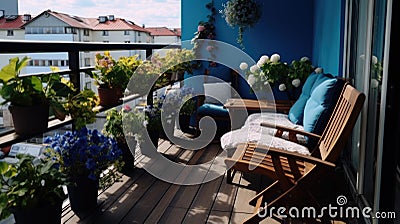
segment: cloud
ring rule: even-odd
[[[35,16],[48,9],[55,11],[83,17],[89,17],[96,18],[101,15],[114,15],[119,18],[127,19],[139,25],[145,24],[147,26],[157,26],[180,27],[180,23],[181,17],[180,13],[181,9],[181,5],[180,0],[154,0],[150,2],[147,0],[95,0],[34,0],[19,0],[19,14],[29,13]]]

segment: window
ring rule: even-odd
[[[91,82],[87,82],[86,81],[85,86],[87,89],[91,89]]]
[[[90,66],[90,58],[84,58],[84,62],[85,66]]]
[[[65,27],[65,32],[66,34],[70,34],[74,31],[72,31],[72,27]]]
[[[109,34],[108,30],[103,30],[102,33],[103,36],[108,36]]]
[[[53,60],[53,66],[59,66],[59,61],[57,60]]]
[[[89,36],[89,34],[90,34],[88,29],[84,29],[84,36]]]
[[[14,34],[13,30],[7,30],[7,36],[14,36]]]
[[[138,32],[138,36],[141,36],[141,32]]]
[[[125,30],[124,33],[124,35],[130,35],[130,31],[129,30]]]

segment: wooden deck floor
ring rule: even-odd
[[[226,175],[204,184],[187,186],[171,184],[156,178],[137,164],[133,170],[124,174],[121,182],[117,182],[103,192],[99,192],[98,202],[99,208],[89,216],[82,219],[77,216],[70,209],[68,201],[64,202],[62,218],[62,223],[72,224],[77,223],[151,223],[197,223],[241,223],[253,212],[254,208],[248,204],[249,200],[268,185],[270,181],[264,177],[253,174],[236,174],[234,181],[235,185],[226,183]],[[219,144],[212,144],[201,150],[194,151],[182,149],[165,140],[160,139],[158,151],[170,159],[176,162],[193,165],[213,161],[216,155],[222,151]],[[269,217],[261,223],[274,224],[279,223]],[[136,162],[145,158],[141,157],[135,158]],[[332,223],[344,223],[339,220]],[[345,222],[349,224],[358,222]]]
[[[98,198],[99,210],[88,217],[81,219],[71,211],[68,203],[65,203],[63,210],[62,223],[176,223],[240,223],[253,212],[253,207],[246,202],[258,192],[263,182],[261,177],[256,175],[251,175],[245,176],[237,175],[236,182],[243,186],[243,187],[226,183],[225,176],[222,176],[210,182],[200,185],[184,186],[167,183],[154,177],[142,168],[136,167],[133,171],[124,175],[121,182],[118,182],[100,194]],[[168,141],[160,140],[158,150],[169,158],[181,163],[192,164],[200,164],[208,161],[212,161],[221,150],[219,144],[212,144],[204,149],[195,151],[182,149],[172,144]],[[276,223],[273,219],[265,222],[268,223]],[[136,158],[137,161],[144,158]]]

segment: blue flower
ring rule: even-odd
[[[81,130],[72,132],[67,132],[62,135],[56,134],[52,137],[46,138],[46,142],[49,143],[49,148],[53,148],[56,154],[58,154],[62,161],[61,165],[64,171],[72,178],[84,175],[93,180],[97,179],[101,172],[116,162],[121,158],[122,152],[117,146],[117,144],[114,140],[103,135],[96,130],[89,130],[86,128],[82,128]]]

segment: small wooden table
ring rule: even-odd
[[[288,113],[290,109],[294,102],[295,101],[283,100],[271,101],[253,100],[249,99],[231,98],[223,106],[228,109],[232,116],[232,129],[237,129],[243,126],[247,118],[248,111],[254,112],[257,111],[263,111],[263,112],[267,111],[284,113]]]

